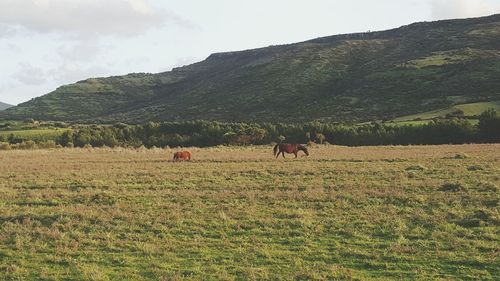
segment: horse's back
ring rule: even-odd
[[[279,147],[281,151],[284,151],[288,153],[292,153],[296,151],[297,151],[297,146],[299,145],[295,144],[281,143]]]
[[[191,160],[191,153],[188,151],[179,151],[174,153],[174,160]]]

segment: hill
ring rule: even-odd
[[[0,102],[0,111],[4,110],[8,108],[13,107],[13,105],[8,104]]]
[[[500,13],[489,17],[417,23],[386,31],[331,36],[298,43],[234,52],[212,54],[204,61],[156,74],[139,73],[105,78],[92,78],[59,88],[49,94],[36,98],[0,113],[0,118],[9,119],[33,118],[43,120],[138,123],[148,121],[200,119],[226,121],[301,121],[318,120],[341,121],[363,121],[393,118],[448,108],[456,104],[500,101]]]

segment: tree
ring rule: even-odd
[[[500,142],[500,117],[497,116],[497,112],[493,109],[489,109],[482,113],[479,118],[479,125],[478,123],[480,141],[487,142]]]
[[[66,147],[68,144],[73,142],[73,133],[71,130],[67,130],[57,139],[57,143],[61,145]]]
[[[323,143],[326,138],[325,135],[324,135],[321,133],[316,133],[316,138],[320,144],[324,144]]]

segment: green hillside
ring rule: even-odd
[[[394,121],[405,121],[416,120],[420,119],[423,120],[427,120],[439,117],[445,117],[448,115],[453,115],[458,113],[461,115],[468,117],[479,116],[483,112],[489,109],[493,109],[498,112],[500,112],[500,101],[494,101],[490,102],[481,102],[455,105],[447,108],[436,110],[395,118]]]
[[[0,111],[4,110],[8,108],[12,107],[12,105],[0,102]]]
[[[204,61],[158,74],[134,74],[104,78],[93,78],[61,87],[50,93],[0,113],[0,118],[11,119],[67,120],[97,122],[125,122],[132,123],[149,121],[201,119],[227,121],[301,121],[316,120],[343,121],[361,121],[388,119],[452,107],[456,105],[500,100],[500,14],[481,18],[417,23],[386,31],[331,36],[299,43],[235,52],[212,54]]]

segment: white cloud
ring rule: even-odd
[[[75,82],[89,78],[89,77],[104,76],[110,72],[109,68],[102,66],[84,66],[79,64],[69,63],[63,63],[57,67],[49,70],[48,75],[58,82],[63,84],[71,82]]]
[[[177,59],[173,67],[180,67],[188,65],[193,63],[198,62],[204,59],[205,58],[201,57],[188,56],[186,57],[181,57]]]
[[[170,11],[170,6],[156,7],[152,0],[0,0],[0,48],[10,54],[0,67],[3,73],[12,73],[0,78],[0,84],[7,85],[11,95],[16,95],[19,100],[27,93],[33,95],[33,88],[41,88],[37,95],[44,94],[46,90],[61,84],[72,83],[89,77],[104,76],[120,73],[120,67],[129,64],[131,69],[151,56],[142,54],[140,49],[135,53],[128,43],[142,40],[151,34],[163,30],[174,30],[179,33],[188,30],[196,30],[197,26]],[[141,57],[141,61],[132,61],[137,57]],[[116,53],[117,49],[122,49],[120,54]],[[19,61],[29,61],[29,63],[19,63]]]
[[[497,13],[500,13],[500,0],[431,0],[432,14],[432,18],[436,20],[443,19],[459,18],[476,17],[489,15]]]
[[[27,63],[19,63],[19,68],[17,72],[13,74],[13,78],[22,83],[26,85],[40,85],[45,83],[46,81],[44,70],[40,68],[29,64]]]
[[[60,46],[56,49],[57,53],[64,61],[81,62],[87,62],[93,60],[100,55],[103,50],[107,50],[111,48],[110,46],[101,46],[100,42],[93,41],[87,40],[89,41],[81,41],[73,43],[67,43]]]
[[[38,33],[55,33],[67,35],[74,37],[93,38],[97,36],[108,35],[126,37],[139,35],[153,28],[158,28],[168,23],[179,26],[192,27],[193,25],[175,14],[164,9],[153,7],[144,0],[19,0],[1,0],[0,5],[0,35],[7,35],[19,32],[23,29]]]

